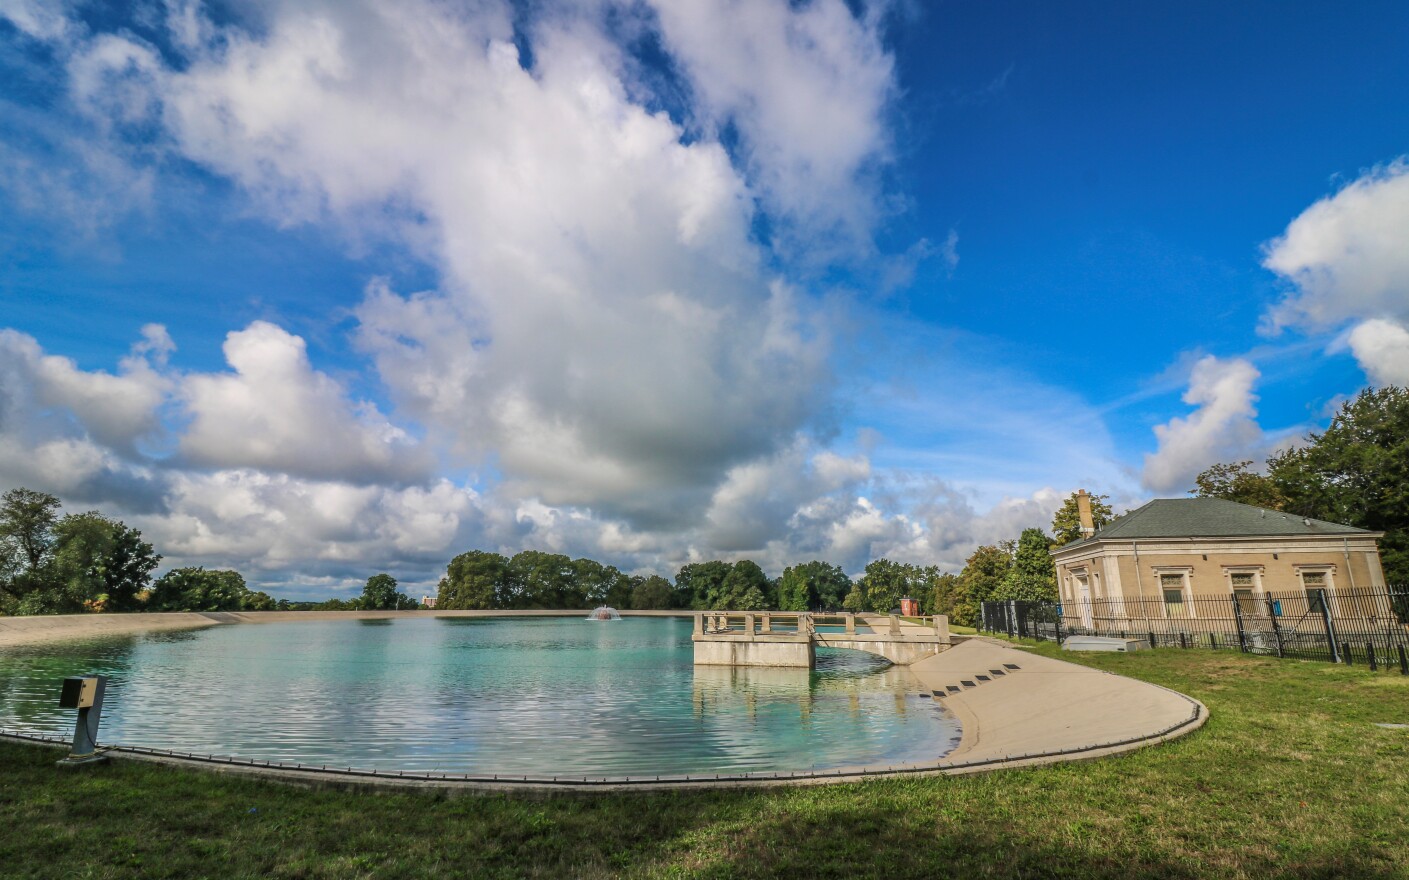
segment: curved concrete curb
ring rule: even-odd
[[[248,776],[314,788],[337,788],[361,791],[428,791],[449,794],[500,792],[614,792],[828,784],[886,777],[961,775],[1115,755],[1182,736],[1204,725],[1209,714],[1198,700],[1155,685],[1029,653],[986,639],[970,639],[953,649],[910,668],[961,721],[965,729],[959,746],[945,758],[926,764],[850,767],[825,771],[703,776],[649,777],[513,776],[396,772],[286,764],[131,747],[112,747],[107,753],[113,757]],[[0,740],[63,746],[60,739],[0,729]]]

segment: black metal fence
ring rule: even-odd
[[[1367,663],[1374,668],[1395,668],[1409,676],[1409,586],[1185,597],[1175,603],[1154,599],[1101,599],[1068,603],[1017,601],[983,602],[979,629],[1012,636],[1061,642],[1071,636],[1091,635],[1146,640],[1151,647],[1235,649],[1250,653],[1351,663]]]

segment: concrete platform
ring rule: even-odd
[[[1063,661],[1051,659],[986,638],[969,638],[946,652],[909,668],[959,718],[963,728],[962,742],[942,763],[958,766],[992,761],[1007,766],[1098,756],[1127,751],[1188,733],[1207,721],[1207,709],[1197,700],[1152,684]]]
[[[1146,640],[1138,638],[1122,638],[1098,636],[1068,636],[1063,643],[1064,650],[1088,652],[1127,652],[1149,648],[1149,644]]]

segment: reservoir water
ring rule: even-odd
[[[0,727],[65,736],[72,734],[72,711],[56,708],[59,681],[67,675],[102,673],[110,676],[100,738],[101,742],[258,759],[368,769],[539,776],[558,775],[616,776],[776,772],[933,762],[958,745],[959,723],[902,668],[860,652],[819,649],[816,671],[694,667],[689,619],[659,618],[589,621],[578,618],[446,618],[381,621],[317,621],[228,626],[0,649]]]

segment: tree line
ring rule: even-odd
[[[163,558],[138,530],[96,511],[61,514],[61,503],[55,496],[21,487],[0,495],[0,615],[22,615],[149,611],[254,611],[319,609],[400,609],[416,607],[416,602],[396,590],[397,581],[385,572],[370,577],[360,598],[319,603],[295,603],[249,589],[239,571],[185,567],[170,570],[154,581],[151,576]]]
[[[696,562],[683,565],[671,580],[658,574],[631,575],[593,560],[530,550],[511,556],[476,549],[454,557],[439,584],[436,608],[480,610],[541,609],[588,609],[604,603],[621,609],[652,610],[806,611],[827,610],[886,613],[898,609],[902,596],[916,598],[923,614],[947,614],[959,624],[973,624],[981,601],[1005,598],[1056,598],[1055,571],[1048,551],[1052,543],[1042,529],[1027,529],[1019,540],[979,548],[959,575],[944,572],[937,566],[920,566],[882,558],[870,562],[854,581],[840,566],[817,560],[785,568],[780,577],[770,579],[754,560]],[[1074,512],[1075,495],[1068,501]]]

